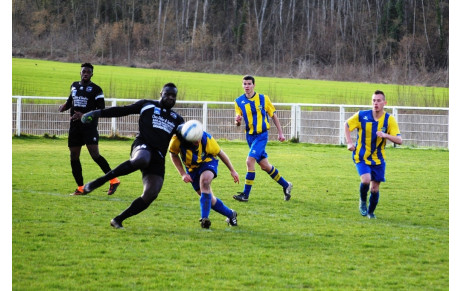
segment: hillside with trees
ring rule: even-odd
[[[102,64],[189,71],[285,77],[404,84],[449,87],[449,4],[448,0],[222,0],[67,0],[12,0],[12,57],[36,58],[69,62],[90,62]]]

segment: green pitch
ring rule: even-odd
[[[222,216],[212,211],[210,217],[212,224],[210,231],[201,229],[198,221],[200,217],[199,200],[190,185],[183,183],[168,157],[164,187],[157,200],[144,212],[123,222],[126,230],[117,230],[110,227],[109,221],[128,206],[142,191],[140,171],[121,178],[121,185],[113,196],[106,196],[108,184],[86,196],[72,197],[68,195],[76,188],[71,173],[66,139],[12,138],[12,290],[282,290],[286,289],[339,290],[447,290],[449,286],[449,152],[441,150],[421,150],[405,148],[388,148],[387,182],[381,185],[381,197],[376,221],[361,217],[358,210],[358,195],[359,179],[347,150],[343,147],[285,143],[269,143],[268,150],[270,160],[294,186],[291,201],[284,202],[281,188],[259,169],[249,203],[238,203],[231,196],[242,189],[242,185],[235,185],[225,166],[221,163],[218,177],[213,183],[214,194],[238,212],[238,227],[230,228]],[[128,159],[131,141],[102,140],[99,149],[113,167]],[[227,153],[244,182],[247,145],[242,142],[222,142],[221,146]],[[85,182],[98,177],[102,173],[83,148],[82,160]]]
[[[348,82],[301,79],[260,77],[256,75],[256,91],[269,95],[273,102],[284,103],[346,104],[370,105],[372,93],[377,89],[384,90],[390,106],[408,106],[449,107],[449,88],[430,87]],[[244,72],[240,75],[212,74],[195,72],[185,72],[99,65],[95,64],[93,81],[102,87],[106,98],[127,98],[131,99],[158,98],[163,85],[168,82],[174,82],[179,88],[178,100],[211,101],[223,101],[230,102],[243,93],[241,85],[242,75],[247,74],[255,74],[251,72]],[[12,58],[12,89],[13,95],[31,96],[55,96],[64,97],[68,96],[71,83],[79,79],[80,64],[38,60]]]

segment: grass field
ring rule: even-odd
[[[449,107],[449,88],[395,85],[391,84],[381,84],[300,79],[259,77],[256,72],[244,72],[240,75],[211,74],[194,72],[184,72],[99,65],[95,64],[93,81],[102,87],[107,98],[129,98],[133,99],[150,98],[157,98],[163,84],[173,81],[179,87],[179,100],[218,101],[232,101],[243,92],[241,85],[242,74],[254,74],[256,78],[256,91],[269,95],[273,102],[284,103],[346,104],[369,105],[372,93],[377,89],[383,90],[386,94],[390,106],[408,106]],[[79,78],[80,64],[17,58],[12,58],[12,95],[33,96],[68,96],[71,83]]]
[[[361,217],[358,210],[358,195],[359,179],[348,152],[345,147],[286,143],[270,143],[267,149],[271,161],[294,186],[292,201],[284,202],[282,191],[266,174],[257,169],[255,186],[248,203],[239,203],[230,197],[243,187],[233,183],[226,167],[221,164],[218,178],[213,183],[214,193],[239,214],[238,227],[231,228],[224,223],[225,218],[214,212],[210,216],[212,223],[210,231],[201,229],[198,221],[200,214],[198,197],[189,185],[183,183],[168,157],[165,185],[157,200],[144,212],[123,222],[126,230],[117,230],[109,227],[109,221],[128,206],[143,191],[139,172],[120,178],[122,183],[115,195],[106,196],[106,185],[87,196],[73,197],[67,195],[76,188],[71,173],[66,139],[12,138],[12,290],[275,290],[298,289],[329,290],[449,290],[449,152],[442,150],[421,150],[405,148],[388,148],[387,182],[382,184],[380,202],[376,211],[377,219],[371,220]],[[114,167],[128,158],[131,141],[102,140],[100,144],[101,152]],[[221,146],[227,153],[244,181],[247,147],[245,143],[222,141]],[[97,177],[102,173],[84,149],[82,159],[85,182]]]

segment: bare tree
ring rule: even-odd
[[[258,56],[258,60],[261,61],[262,57],[262,52],[263,32],[264,24],[266,7],[267,5],[267,0],[262,0],[262,1],[260,9],[257,9],[257,5],[256,0],[254,0],[254,9],[256,22],[257,34],[257,39],[258,47],[257,45]]]

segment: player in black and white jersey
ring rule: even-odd
[[[176,132],[179,125],[184,123],[184,119],[178,114],[170,109],[175,105],[178,90],[173,83],[167,83],[162,88],[160,100],[141,100],[130,105],[110,108],[92,111],[83,115],[82,120],[83,123],[90,123],[100,117],[120,117],[135,114],[139,114],[139,131],[131,147],[131,154],[130,159],[124,162],[105,175],[84,185],[84,192],[88,193],[101,186],[114,177],[126,175],[138,170],[142,171],[143,191],[141,196],[134,200],[130,206],[119,215],[111,220],[111,226],[118,228],[123,228],[122,223],[124,220],[141,212],[148,208],[151,203],[156,199],[163,185],[165,170],[165,158],[171,138]]]
[[[90,80],[93,75],[93,66],[89,63],[85,63],[81,65],[80,75],[82,80],[73,82],[71,86],[71,92],[66,102],[59,107],[59,111],[63,112],[70,109],[70,126],[68,138],[68,145],[70,152],[70,160],[72,173],[77,184],[77,189],[70,195],[83,195],[83,187],[84,183],[80,158],[81,149],[83,145],[86,145],[91,157],[99,166],[104,173],[108,173],[111,169],[106,159],[100,155],[98,146],[99,136],[97,128],[98,123],[84,124],[80,121],[82,115],[92,110],[105,108],[104,95],[102,89]],[[120,183],[119,178],[115,177],[110,182],[110,187],[108,191],[108,195],[112,195],[116,190]]]

